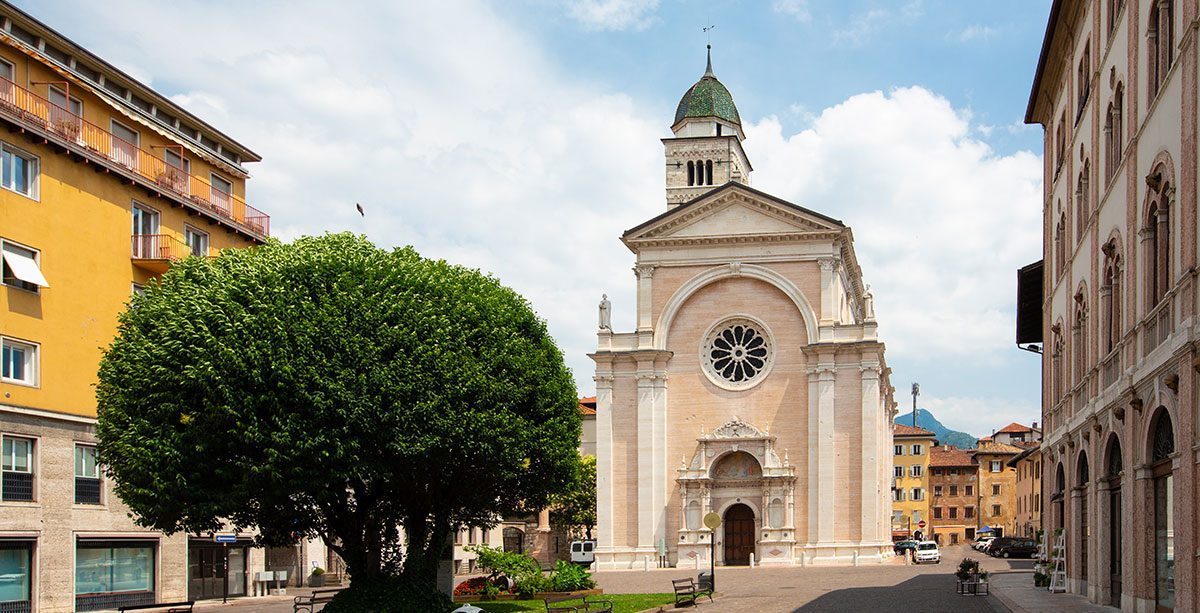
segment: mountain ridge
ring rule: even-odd
[[[927,409],[918,409],[917,418],[917,426],[933,432],[939,444],[953,446],[964,449],[973,449],[977,447],[977,437],[968,433],[949,429],[944,425]],[[912,411],[896,417],[895,423],[909,426],[913,424]]]

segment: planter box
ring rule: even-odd
[[[324,587],[325,583],[325,578],[324,573],[320,575],[310,575],[307,582],[309,587],[317,588]]]

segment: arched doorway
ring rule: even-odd
[[[723,520],[724,532],[724,565],[748,565],[755,548],[755,536],[754,513],[747,505],[739,503],[733,505],[727,509]]]
[[[505,552],[524,553],[524,532],[518,528],[512,527],[503,528],[503,549]]]
[[[1078,576],[1081,581],[1087,582],[1089,577],[1088,572],[1089,525],[1088,518],[1088,485],[1090,480],[1088,459],[1086,451],[1081,451],[1078,457],[1077,468],[1077,486],[1079,493],[1078,515],[1079,519],[1079,569]]]
[[[1051,499],[1052,503],[1054,528],[1065,528],[1064,515],[1064,502],[1065,478],[1064,467],[1060,461],[1057,465]]]
[[[1120,442],[1113,433],[1108,444],[1106,468],[1109,492],[1108,500],[1109,508],[1109,521],[1108,538],[1110,589],[1110,604],[1119,608],[1121,603],[1123,562],[1122,555],[1122,529],[1123,519],[1121,485],[1122,481],[1123,463]]]
[[[1172,460],[1175,453],[1173,426],[1169,413],[1164,407],[1160,407],[1151,422],[1152,426],[1148,445],[1153,483],[1153,534],[1155,569],[1155,588],[1157,611],[1174,611],[1176,591],[1174,573],[1175,567],[1173,512],[1174,502]]]

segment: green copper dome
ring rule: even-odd
[[[678,105],[675,118],[675,124],[688,117],[716,117],[740,126],[740,117],[731,95],[727,88],[716,78],[712,70],[711,59],[711,47],[709,47],[709,54],[706,72],[683,96]]]

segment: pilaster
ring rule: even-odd
[[[809,372],[810,392],[810,407],[817,407],[810,411],[809,486],[809,543],[828,543],[834,540],[833,510],[834,490],[834,471],[836,459],[836,450],[834,444],[834,417],[836,368],[833,363],[824,361],[827,356],[822,356],[818,366]]]
[[[613,459],[612,394],[613,376],[609,374],[599,374],[594,377],[597,395],[596,444],[597,484],[597,519],[596,531],[598,549],[612,548],[614,544],[613,525]]]
[[[638,279],[637,292],[637,331],[639,338],[638,347],[648,349],[653,347],[652,278],[657,265],[639,263],[633,269]]]
[[[818,261],[821,272],[821,308],[819,325],[822,327],[833,324],[837,319],[837,300],[835,283],[840,263],[836,258],[825,258]]]
[[[863,363],[860,368],[861,376],[861,396],[862,435],[861,448],[863,452],[861,475],[861,529],[860,540],[871,542],[881,540],[882,536],[878,527],[881,521],[879,499],[881,495],[879,478],[880,446],[880,371],[879,365],[874,363]]]

